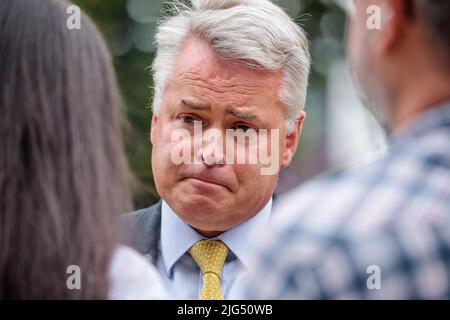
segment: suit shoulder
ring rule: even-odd
[[[139,209],[135,211],[127,213],[124,214],[121,219],[124,220],[121,222],[132,224],[139,222],[140,223],[144,222],[148,220],[152,220],[156,218],[161,215],[161,203],[159,202],[147,208],[145,208]]]
[[[154,256],[158,239],[159,239],[161,223],[161,201],[156,204],[147,208],[136,210],[136,211],[124,214],[120,222],[122,241],[141,253],[144,254],[149,253]]]

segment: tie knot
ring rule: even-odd
[[[220,279],[221,275],[223,266],[228,253],[228,247],[224,243],[220,241],[210,240],[202,240],[193,245],[188,251],[195,261],[199,267],[203,274],[210,272],[215,273]]]

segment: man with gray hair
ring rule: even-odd
[[[266,229],[270,214],[279,170],[290,163],[296,149],[305,115],[304,108],[309,68],[308,41],[302,29],[279,7],[267,0],[205,0],[194,2],[191,7],[176,1],[172,7],[173,15],[167,18],[159,25],[156,36],[157,54],[152,67],[154,78],[153,118],[150,137],[152,145],[152,168],[156,185],[161,201],[152,207],[140,210],[127,216],[135,248],[148,257],[156,264],[164,282],[174,298],[193,299],[222,299],[230,297],[238,290],[238,276],[249,267],[249,254],[256,235]],[[269,150],[275,169],[271,174],[264,174],[263,151]],[[227,141],[225,152],[222,142]]]
[[[275,231],[265,236],[261,244],[261,253],[256,263],[245,298],[282,299],[450,299],[450,0],[360,0],[345,2],[350,6],[348,32],[348,56],[360,86],[368,99],[377,109],[373,109],[389,132],[392,145],[386,157],[364,169],[358,168],[345,173],[341,172],[312,182],[295,191],[278,207],[280,220],[274,223]],[[378,27],[370,21],[380,21]]]

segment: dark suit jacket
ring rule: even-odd
[[[124,242],[142,254],[148,256],[153,264],[155,264],[158,257],[158,245],[160,237],[161,227],[161,207],[162,201],[160,201],[154,205],[147,208],[141,209],[131,213],[125,214],[121,222],[122,231]]]
[[[125,214],[121,222],[123,238],[124,242],[142,254],[150,258],[151,262],[155,264],[158,258],[158,246],[160,238],[161,226],[161,206],[162,202],[161,200],[153,206],[147,208],[141,209],[131,213]],[[277,200],[275,193],[272,198],[273,202],[272,208],[273,208]]]

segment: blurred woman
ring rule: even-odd
[[[119,98],[110,56],[101,37],[93,25],[85,16],[81,17],[81,29],[69,30],[66,24],[68,2],[54,0],[0,0],[0,254],[0,299],[78,299],[165,298],[165,293],[154,268],[131,249],[118,245],[116,231],[118,215],[131,209],[127,181],[128,171],[121,140]],[[68,285],[76,275],[72,265],[79,267],[80,289]]]

